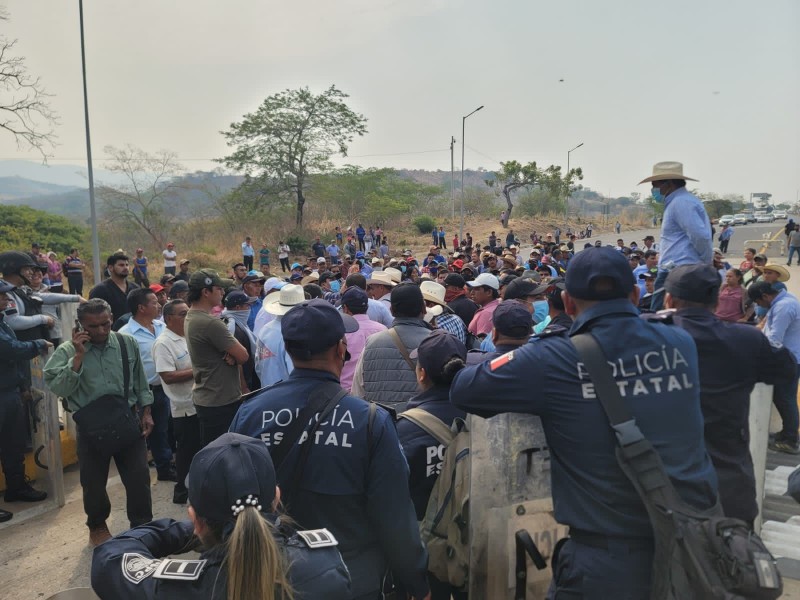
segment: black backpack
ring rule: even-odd
[[[601,347],[589,332],[571,338],[594,384],[598,398],[606,413],[617,440],[616,456],[620,466],[640,496],[647,510],[653,530],[655,546],[651,600],[772,600],[780,597],[783,590],[782,580],[773,557],[762,541],[742,520],[724,517],[718,501],[710,510],[702,511],[695,509],[682,500],[675,489],[656,450],[641,432],[620,393]]]

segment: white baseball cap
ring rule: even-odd
[[[471,287],[478,287],[485,286],[490,287],[495,290],[499,290],[499,282],[498,278],[494,275],[490,273],[482,273],[473,280],[466,283]]]

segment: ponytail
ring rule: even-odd
[[[441,373],[435,374],[430,374],[430,378],[435,385],[439,385],[450,386],[456,374],[466,366],[465,361],[457,356],[453,356],[442,368]]]
[[[237,516],[235,526],[228,540],[228,550],[226,559],[228,580],[227,589],[227,600],[293,600],[294,596],[286,574],[287,568],[282,553],[272,532],[272,526],[259,512],[255,507],[249,506]]]

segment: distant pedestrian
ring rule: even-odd
[[[506,210],[503,210],[500,215],[500,222],[502,227],[505,228],[507,225],[508,218],[508,214]]]
[[[259,269],[266,277],[270,276],[270,250],[267,246],[267,242],[263,242],[260,250],[259,251]]]
[[[446,233],[441,225],[439,226],[437,236],[438,234],[438,247],[442,249],[446,249]]]
[[[144,252],[143,248],[137,248],[135,258],[134,256],[133,274],[135,283],[141,287],[149,287],[150,284],[148,276],[148,258],[142,253]]]
[[[248,272],[253,269],[253,263],[255,251],[253,247],[251,242],[251,238],[249,236],[245,238],[245,241],[241,244],[242,250],[243,262]]]
[[[734,231],[733,227],[729,225],[723,225],[722,230],[719,236],[719,241],[720,243],[719,248],[722,253],[725,254],[728,252],[728,247],[729,243]]]
[[[162,253],[164,261],[164,273],[167,274],[175,275],[176,271],[177,264],[176,259],[177,255],[174,243],[170,242]]]
[[[286,244],[282,241],[279,241],[279,253],[278,255],[281,266],[282,272],[286,272],[289,271],[289,253],[291,250],[288,244]]]
[[[789,254],[787,264],[791,266],[792,258],[796,252],[798,255],[798,264],[800,264],[800,225],[794,225],[793,230],[789,234],[788,238]]]
[[[82,295],[83,291],[83,273],[84,263],[79,256],[79,252],[77,248],[72,248],[68,256],[63,263],[66,271],[69,288],[69,293],[73,294]]]
[[[615,224],[615,231],[618,236],[621,232],[621,224],[618,220]]]

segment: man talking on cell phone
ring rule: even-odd
[[[127,493],[127,514],[131,528],[152,521],[152,505],[145,439],[153,429],[151,410],[153,398],[144,369],[136,339],[126,334],[111,332],[112,320],[111,306],[104,300],[95,297],[77,308],[78,325],[73,331],[72,340],[60,345],[44,368],[45,382],[52,392],[67,399],[69,409],[74,412],[78,428],[77,451],[90,544],[96,546],[112,537],[106,523],[110,513],[110,502],[106,489],[112,455]],[[82,426],[79,418],[84,409],[91,407],[84,415],[99,408],[112,419],[111,407],[124,399],[129,418],[138,419],[137,408],[141,409],[141,432],[121,448],[109,453],[93,438],[93,431]]]

